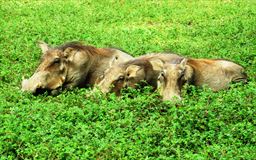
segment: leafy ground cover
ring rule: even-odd
[[[91,1],[32,1],[28,0],[16,1],[0,1],[0,151],[1,159],[148,159],[256,159],[256,153],[256,118],[256,38],[256,4],[254,0],[236,1],[229,0],[221,1]],[[146,89],[142,91],[131,91],[120,99],[113,95],[105,96],[95,94],[88,97],[89,89],[77,89],[63,93],[55,97],[47,95],[34,96],[20,91],[22,76],[27,77],[31,76],[39,62],[40,50],[35,43],[39,40],[43,40],[50,44],[57,45],[73,40],[79,40],[98,47],[114,46],[122,48],[134,56],[152,52],[172,51],[188,57],[221,58],[229,59],[242,65],[246,68],[250,82],[246,85],[238,84],[232,85],[230,89],[216,93],[206,88],[199,89],[192,86],[186,86],[183,91],[183,101],[176,105],[169,102],[160,102],[157,93],[153,93]]]

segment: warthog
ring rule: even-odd
[[[84,87],[88,85],[93,85],[96,81],[97,78],[101,76],[106,69],[110,67],[111,64],[116,64],[121,63],[125,61],[133,59],[133,57],[126,53],[120,50],[112,48],[96,48],[92,46],[86,46],[79,42],[73,42],[67,43],[63,45],[55,47],[49,47],[45,42],[40,42],[39,45],[43,53],[42,55],[40,64],[33,75],[28,79],[22,80],[22,90],[31,92],[36,93],[41,90],[57,91],[63,88]]]
[[[160,72],[162,70],[163,62],[172,63],[176,62],[177,60],[179,61],[184,58],[180,56],[175,54],[169,54],[165,53],[167,54],[150,54],[138,57],[135,59],[122,63],[113,66],[105,71],[98,83],[98,88],[104,93],[113,92],[117,94],[118,95],[120,95],[120,90],[125,87],[129,87],[136,88],[137,85],[143,86],[145,85],[149,85],[153,87],[153,89],[157,89],[157,79]]]
[[[247,77],[244,71],[243,67],[233,62],[227,60],[217,59],[212,60],[208,59],[183,59],[180,63],[176,64],[165,63],[163,66],[163,70],[160,74],[158,78],[158,86],[160,93],[163,97],[163,100],[172,100],[174,96],[180,99],[180,95],[181,89],[184,83],[188,83],[197,86],[201,86],[206,85],[214,91],[216,91],[227,88],[231,82],[238,82],[242,81],[245,82],[247,81]]]

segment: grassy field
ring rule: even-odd
[[[0,0],[0,153],[1,159],[168,159],[256,159],[256,34],[256,2],[252,0],[194,1],[149,1],[145,0],[137,1],[107,1],[103,0],[73,1],[34,1],[30,0],[10,1]],[[201,89],[190,86],[186,86],[183,91],[183,101],[176,105],[169,102],[161,102],[157,94],[146,89],[142,91],[131,91],[120,99],[113,95],[105,96],[97,94],[88,97],[89,89],[77,89],[63,93],[55,97],[47,95],[34,96],[27,93],[22,93],[20,89],[22,78],[31,76],[39,63],[41,52],[37,45],[37,40],[43,40],[52,45],[58,45],[71,40],[80,40],[88,44],[100,47],[114,46],[121,48],[135,56],[151,52],[173,51],[187,57],[222,58],[234,61],[245,67],[250,80],[247,85],[238,84],[232,85],[230,89],[216,93],[206,88]]]

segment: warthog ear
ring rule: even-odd
[[[186,58],[182,59],[182,60],[179,65],[181,65],[179,66],[183,69],[185,69],[185,68],[187,64],[187,59]]]
[[[69,47],[65,49],[63,53],[65,58],[69,61],[73,61],[73,57],[72,54],[73,56],[76,51],[77,53],[77,50],[73,48]]]
[[[41,49],[43,54],[45,54],[50,48],[48,45],[48,44],[43,41],[38,41],[38,44]]]
[[[192,80],[194,72],[193,68],[187,64],[188,59],[185,58],[181,61],[180,66],[182,69],[183,71],[184,69],[184,77],[183,77],[185,81],[187,81],[189,84],[191,80]]]
[[[141,69],[143,69],[139,66],[135,65],[132,65],[128,66],[126,70],[126,75],[127,73],[128,77],[136,77],[137,72]]]
[[[165,62],[159,59],[152,59],[154,60],[150,60],[150,62],[153,68],[153,70],[159,70],[159,71],[163,70],[164,63]]]
[[[194,70],[191,66],[187,65],[186,66],[186,67],[184,75],[184,80],[185,80],[189,83],[193,80]]]

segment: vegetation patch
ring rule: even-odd
[[[256,43],[255,34],[256,10],[254,1],[197,1],[193,2],[179,1],[54,1],[17,1],[0,1],[0,150],[1,159],[256,159],[256,118]],[[66,91],[56,96],[50,96],[46,94],[35,96],[21,91],[21,83],[23,75],[26,79],[32,75],[39,63],[41,52],[37,44],[38,39],[54,45],[59,45],[68,41],[77,40],[98,47],[106,47],[113,46],[122,48],[134,56],[152,52],[171,51],[187,57],[202,58],[222,58],[231,60],[244,66],[249,78],[248,84],[244,85],[239,83],[231,85],[230,89],[214,92],[205,87],[199,88],[187,85],[182,91],[183,100],[175,104],[171,102],[162,102],[157,93],[152,93],[148,87],[142,90],[130,90],[120,98],[112,94],[105,96],[98,93],[91,94],[91,89],[75,89],[71,91]]]

